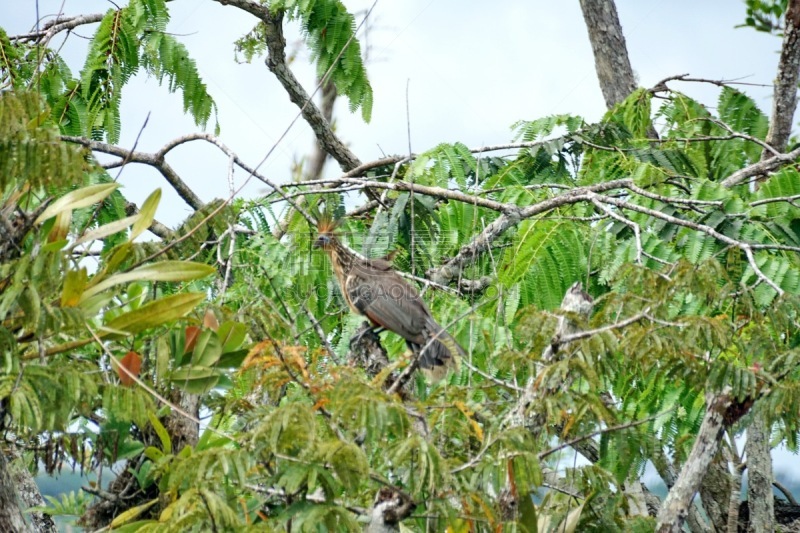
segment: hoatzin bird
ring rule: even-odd
[[[463,348],[433,318],[429,310],[415,289],[398,274],[386,259],[367,259],[360,257],[341,243],[334,233],[336,224],[331,221],[322,219],[318,224],[318,237],[314,243],[314,248],[322,248],[329,256],[338,282],[347,304],[354,313],[366,317],[376,329],[381,328],[394,332],[404,338],[408,346],[418,359],[419,367],[437,379],[444,376],[448,368],[457,366],[457,357],[464,354]]]

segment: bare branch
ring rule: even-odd
[[[651,93],[665,92],[670,90],[666,84],[671,81],[680,81],[687,82],[706,83],[722,87],[737,85],[761,87],[770,87],[770,84],[763,84],[738,81],[741,78],[728,80],[717,80],[711,79],[690,77],[689,73],[669,76],[656,83],[650,90]]]
[[[58,33],[62,31],[70,31],[78,26],[100,22],[105,14],[103,13],[83,15],[69,17],[64,17],[60,16],[46,23],[37,31],[25,34],[10,36],[8,40],[15,41],[31,41],[43,43],[45,45]]]
[[[482,232],[474,237],[470,243],[462,247],[457,255],[427,273],[429,278],[440,284],[447,284],[453,279],[458,278],[464,266],[474,261],[476,257],[488,249],[493,241],[509,228],[518,224],[523,220],[562,206],[590,200],[589,192],[602,192],[619,188],[624,188],[632,184],[632,179],[621,179],[573,189],[549,199],[527,207],[520,208],[512,204],[504,207],[505,211],[502,215],[486,226]]]
[[[135,162],[149,165],[157,169],[185,202],[195,210],[199,210],[204,204],[197,194],[188,186],[169,164],[165,161],[161,152],[153,154],[130,150],[114,145],[81,137],[61,136],[63,141],[79,144],[92,150],[116,156],[122,158],[121,165],[127,162]]]
[[[303,117],[313,130],[320,144],[340,165],[344,171],[348,171],[361,165],[361,161],[335,134],[320,110],[311,100],[311,96],[307,93],[286,63],[285,47],[286,43],[282,29],[283,17],[282,12],[271,12],[268,7],[251,0],[214,0],[223,5],[231,5],[254,15],[264,24],[268,54],[266,62],[267,67],[278,79],[288,94],[292,102],[300,108]]]
[[[724,187],[733,187],[741,184],[753,177],[765,174],[780,167],[785,164],[794,163],[800,156],[800,148],[797,148],[787,153],[780,154],[765,160],[760,161],[735,172],[723,180],[721,183]]]
[[[554,447],[539,453],[538,457],[540,460],[565,448],[570,447],[582,441],[591,439],[597,436],[604,434],[623,430],[638,426],[652,421],[674,410],[676,408],[674,408],[652,415],[643,419],[633,421],[597,430],[564,442]]]
[[[690,228],[707,234],[725,243],[738,248],[744,251],[751,267],[756,275],[761,281],[766,283],[781,296],[784,292],[777,284],[765,275],[758,265],[753,254],[754,245],[740,241],[727,236],[706,225],[682,219],[676,217],[616,198],[605,196],[600,196],[593,193],[587,193],[592,198],[597,198],[601,202],[615,205],[618,207],[646,214],[655,218],[674,224]]]

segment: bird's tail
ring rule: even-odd
[[[466,353],[463,349],[448,332],[432,320],[429,320],[426,329],[426,342],[419,349],[419,367],[434,381],[442,379],[450,368],[458,370],[459,360]]]

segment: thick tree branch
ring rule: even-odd
[[[797,148],[787,153],[778,155],[751,165],[735,172],[723,180],[721,183],[724,187],[731,187],[739,185],[747,181],[753,177],[765,174],[786,164],[793,163],[800,157],[800,148]]]
[[[675,483],[664,502],[657,517],[657,532],[662,533],[680,533],[687,517],[694,497],[716,453],[725,430],[738,420],[752,405],[752,399],[741,404],[735,402],[728,389],[720,393],[710,393],[707,397],[707,410],[692,449]]]
[[[349,148],[335,135],[320,109],[311,101],[311,97],[302,86],[286,63],[285,47],[286,43],[282,30],[283,16],[281,12],[272,13],[268,7],[251,0],[214,0],[221,4],[234,6],[256,16],[264,25],[268,55],[266,62],[267,67],[278,79],[288,94],[292,102],[300,108],[303,117],[312,129],[323,149],[336,160],[345,172],[361,165],[361,162]]]
[[[580,0],[580,3],[594,54],[596,71],[607,107],[611,108],[629,96],[636,88],[636,83],[628,56],[626,44],[615,5],[614,0]]]
[[[121,164],[128,162],[135,162],[145,164],[156,168],[184,201],[195,210],[199,210],[205,203],[200,199],[164,159],[162,151],[152,154],[124,149],[118,146],[81,137],[62,136],[61,140],[82,145],[92,150],[122,158]]]

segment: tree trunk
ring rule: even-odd
[[[745,454],[747,458],[748,484],[748,503],[750,519],[748,531],[754,533],[765,533],[774,531],[774,497],[772,489],[773,472],[770,451],[770,425],[766,422],[765,418],[757,413],[747,430],[747,438],[745,446]]]
[[[774,89],[772,113],[769,132],[766,139],[767,143],[779,152],[785,151],[790,135],[797,103],[798,74],[800,70],[800,0],[790,0],[785,15],[785,31]],[[763,159],[771,157],[770,152],[765,151]]]
[[[23,506],[27,509],[33,507],[44,506],[45,502],[37,485],[32,475],[26,466],[19,461],[9,462],[9,469],[20,499]],[[37,533],[57,533],[58,530],[53,520],[49,515],[39,511],[35,511],[28,514],[31,524],[31,529]],[[19,455],[18,450],[9,450],[8,458],[14,460],[19,459]]]
[[[798,74],[800,73],[800,0],[790,0],[785,15],[785,30],[774,88],[771,120],[766,142],[778,152],[785,152],[791,132],[797,101]],[[748,532],[773,531],[774,499],[772,490],[773,468],[769,445],[770,429],[763,418],[756,416],[747,430],[747,440],[745,446],[748,469],[748,483],[747,498],[751,517]],[[769,159],[775,155],[771,152],[765,149],[761,159]]]
[[[4,453],[0,451],[0,531],[11,533],[27,533],[31,531],[24,518],[18,494],[15,485],[15,481],[11,474],[9,464]]]
[[[588,31],[595,59],[595,65],[600,85],[607,107],[610,108],[622,101],[636,89],[636,84],[616,8],[613,0],[579,0]]]
[[[730,500],[731,490],[730,475],[727,466],[727,462],[722,458],[721,454],[718,454],[709,466],[702,480],[699,490],[700,497],[707,515],[711,524],[718,526],[717,530],[723,530],[722,525],[727,523],[728,507]]]
[[[720,442],[726,427],[726,416],[732,404],[732,400],[729,394],[722,393],[709,396],[707,400],[707,410],[692,449],[674,485],[664,502],[658,514],[656,530],[660,533],[680,533],[692,502],[709,467],[718,450]]]

